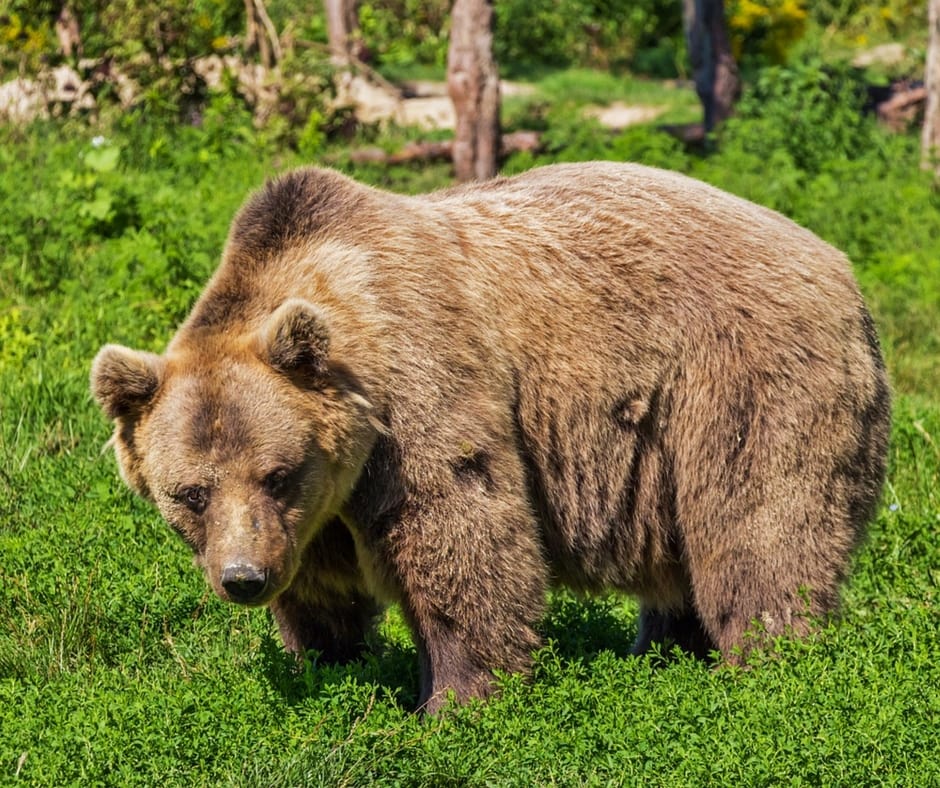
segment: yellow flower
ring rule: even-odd
[[[26,31],[27,37],[22,46],[22,50],[27,53],[37,53],[45,51],[48,47],[50,43],[50,38],[47,24],[43,23],[43,25],[38,29],[31,26],[26,26]]]
[[[808,13],[802,0],[739,0],[730,6],[729,27],[731,32],[733,54],[739,58],[742,53],[761,53],[773,62],[784,62],[787,51],[803,34]]]
[[[9,24],[0,28],[0,37],[5,42],[10,43],[16,40],[20,35],[23,29],[22,23],[18,14],[13,13],[8,16]]]

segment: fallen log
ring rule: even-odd
[[[905,131],[919,121],[923,114],[927,96],[926,87],[920,83],[901,83],[893,86],[890,97],[877,104],[876,109],[878,120],[890,130],[896,132]]]
[[[443,141],[419,141],[408,143],[397,151],[389,152],[377,147],[360,148],[352,151],[349,159],[356,164],[370,163],[390,165],[422,161],[430,161],[451,160],[453,151],[453,140]],[[519,131],[503,135],[501,139],[500,156],[504,157],[517,152],[538,152],[541,148],[540,133],[532,131]]]

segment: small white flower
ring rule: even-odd
[[[899,507],[898,503],[893,503],[888,506],[889,510],[893,512],[898,511]]]
[[[91,144],[93,148],[99,148],[106,144],[107,140],[103,135],[97,135],[91,139]]]

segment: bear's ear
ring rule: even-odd
[[[106,345],[99,352],[93,361],[91,375],[91,387],[93,395],[110,419],[138,414],[153,398],[159,387],[163,369],[163,359],[155,354],[137,351],[118,345]]]
[[[330,337],[327,321],[321,309],[302,299],[288,299],[268,318],[261,331],[261,342],[269,363],[276,369],[288,374],[298,373],[304,376],[318,376],[326,371],[326,361],[329,348]]]

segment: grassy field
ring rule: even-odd
[[[341,670],[308,662],[298,671],[282,652],[268,612],[226,606],[208,593],[185,548],[150,507],[134,498],[119,481],[113,457],[102,450],[110,429],[88,396],[88,364],[100,345],[110,340],[160,352],[214,267],[232,215],[249,190],[299,158],[258,142],[238,116],[211,121],[202,129],[163,129],[135,120],[97,140],[83,127],[51,125],[0,134],[0,564],[0,782],[45,785],[786,785],[940,786],[940,196],[919,169],[914,137],[889,137],[833,104],[806,137],[789,93],[744,108],[714,156],[686,155],[663,135],[645,128],[614,135],[548,115],[549,151],[508,161],[507,172],[555,159],[621,158],[674,167],[786,212],[850,253],[882,334],[895,388],[895,424],[886,497],[844,595],[844,615],[809,642],[783,644],[776,659],[755,658],[751,670],[715,669],[690,659],[629,658],[636,608],[630,599],[552,596],[532,681],[503,676],[500,696],[429,720],[411,714],[418,687],[416,654],[397,610],[390,610],[365,661]],[[420,190],[447,182],[447,167],[349,170],[361,178],[402,190]]]

